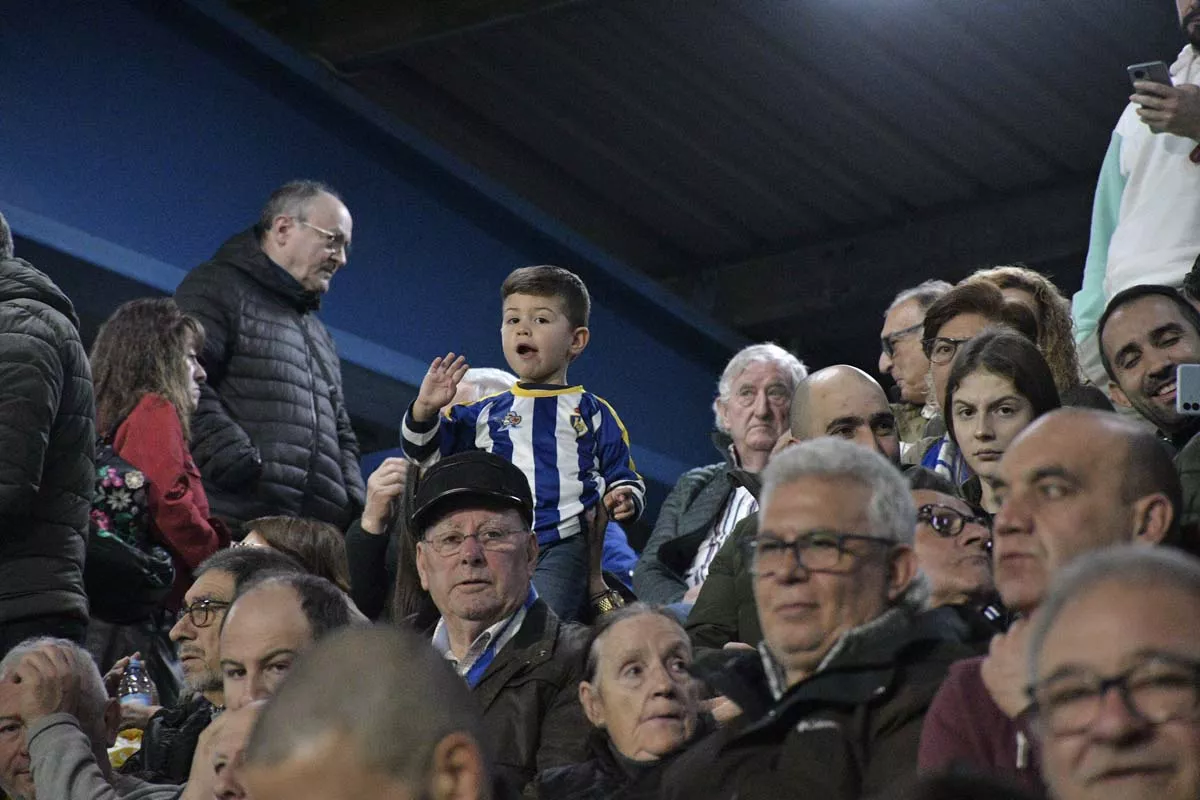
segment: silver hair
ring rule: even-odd
[[[742,349],[732,357],[723,370],[718,383],[718,395],[712,405],[717,429],[724,433],[728,433],[722,422],[718,404],[729,402],[735,380],[753,363],[773,363],[780,367],[790,379],[790,388],[793,394],[798,384],[808,375],[808,369],[803,362],[789,351],[773,343],[768,342],[750,345]]]
[[[7,653],[0,662],[0,677],[16,665],[24,656],[44,646],[50,645],[62,647],[71,651],[80,667],[79,677],[82,691],[78,720],[81,728],[91,739],[103,735],[104,714],[108,699],[99,670],[93,658],[83,647],[69,640],[51,637],[36,637],[22,641]]]
[[[471,402],[477,401],[487,396],[504,392],[512,388],[518,381],[517,377],[501,369],[484,367],[486,368],[469,368],[461,382],[471,385],[474,389],[474,397],[471,398]]]
[[[915,300],[922,311],[926,310],[941,297],[953,289],[953,285],[943,280],[932,279],[927,280],[916,286],[899,292],[885,311],[885,315],[898,306],[910,300]]]
[[[896,467],[880,454],[859,445],[833,437],[822,437],[799,443],[774,456],[762,474],[763,486],[760,496],[760,519],[764,518],[776,492],[785,486],[803,478],[839,478],[853,481],[872,491],[866,510],[869,529],[862,534],[883,538],[911,547],[914,541],[916,521],[916,508],[906,481]],[[928,579],[919,572],[895,604],[921,610],[927,607],[929,596]]]
[[[303,220],[312,201],[323,193],[342,200],[335,190],[323,183],[311,180],[296,180],[279,187],[271,194],[260,215],[258,223],[260,233],[264,233],[272,228],[274,220],[280,216],[290,216]]]
[[[1028,673],[1031,683],[1037,682],[1038,661],[1051,629],[1066,605],[1100,585],[1109,582],[1136,587],[1167,586],[1200,600],[1200,560],[1174,547],[1152,547],[1133,545],[1116,545],[1085,554],[1074,560],[1053,579],[1048,593],[1034,618],[1028,654]]]
[[[0,259],[9,259],[13,258],[15,252],[11,229],[4,215],[0,212]]]

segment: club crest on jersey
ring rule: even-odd
[[[500,430],[505,430],[519,427],[522,421],[522,417],[514,411],[509,411],[503,418],[500,426]]]
[[[568,420],[576,432],[577,438],[581,438],[587,434],[587,428],[579,408],[577,406]]]

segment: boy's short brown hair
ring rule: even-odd
[[[519,268],[510,273],[501,286],[502,302],[514,294],[524,294],[539,297],[553,297],[562,301],[568,321],[573,328],[588,327],[590,313],[590,297],[585,284],[575,273],[561,267],[550,265],[539,265]]]

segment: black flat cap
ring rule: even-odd
[[[414,498],[411,529],[419,539],[440,510],[449,507],[468,508],[474,500],[485,506],[505,506],[514,508],[520,513],[526,525],[532,525],[533,501],[531,490],[525,475],[509,461],[484,451],[467,451],[443,459],[430,468],[421,478]]]

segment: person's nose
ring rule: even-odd
[[[989,413],[981,413],[978,417],[974,433],[975,438],[985,442],[995,438],[995,431],[994,422]]]
[[[486,551],[477,535],[472,535],[464,538],[460,552],[460,556],[464,563],[476,565],[486,562]]]
[[[868,425],[863,425],[856,429],[853,439],[854,443],[871,450],[886,456],[886,452],[880,439],[872,429]]]
[[[239,770],[234,763],[230,763],[215,776],[213,787],[215,797],[225,800],[240,800],[246,796],[246,792],[242,786],[238,774]]]
[[[167,637],[173,642],[178,642],[182,640],[195,638],[194,630],[192,629],[190,617],[187,613],[183,613],[170,630]]]
[[[755,416],[761,419],[768,419],[771,415],[771,406],[767,391],[763,389],[756,394],[754,399],[753,412]]]
[[[986,544],[991,538],[991,531],[985,526],[978,523],[966,523],[958,537],[958,544],[963,547],[975,547]]]
[[[205,383],[207,378],[207,373],[203,366],[197,361],[194,372],[195,380],[199,383]]]
[[[885,352],[881,352],[878,364],[879,374],[890,374],[893,367],[893,359]]]
[[[1149,723],[1130,708],[1125,696],[1118,686],[1110,686],[1097,701],[1098,705],[1095,718],[1089,728],[1089,732],[1093,737],[1108,741],[1118,741],[1125,740],[1145,730]]]
[[[345,244],[337,244],[330,254],[330,260],[334,262],[339,269],[345,266],[348,261],[348,255]]]
[[[679,688],[667,665],[660,663],[651,665],[648,684],[652,696],[663,697],[674,697]]]
[[[993,538],[1004,535],[1012,535],[1030,532],[1032,526],[1031,519],[1031,512],[1028,506],[1028,502],[1023,493],[1013,491],[1004,498],[993,520],[993,526],[992,530]]]

